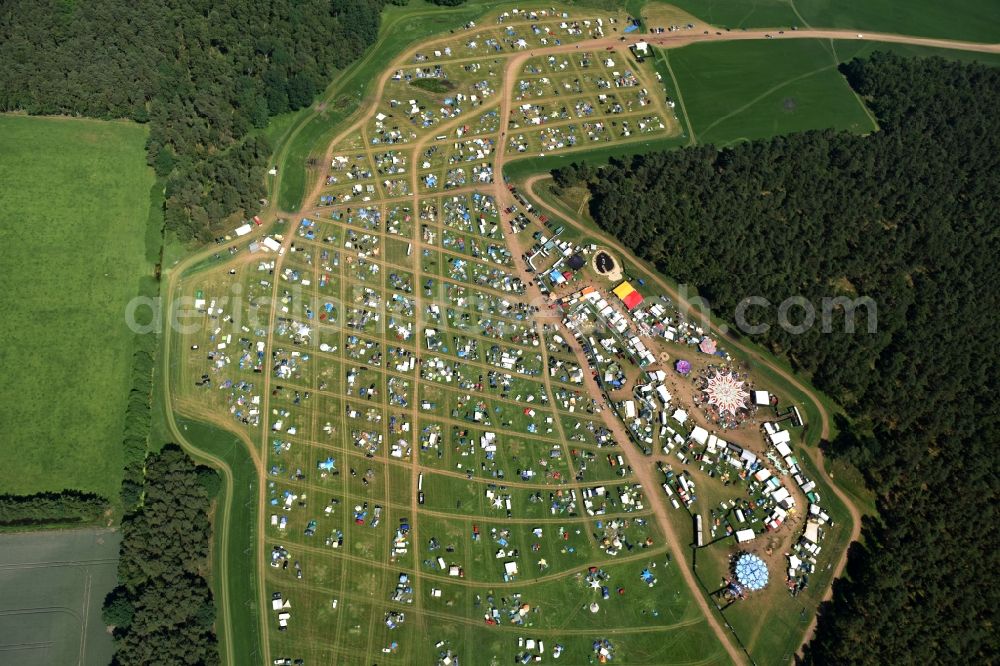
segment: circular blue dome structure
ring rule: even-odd
[[[750,553],[743,553],[737,556],[735,564],[735,573],[737,580],[742,587],[752,591],[756,591],[764,588],[768,582],[768,569],[766,564],[762,559],[755,555]]]

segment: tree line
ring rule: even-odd
[[[264,128],[274,115],[307,107],[336,73],[357,58],[378,37],[379,13],[386,0],[217,0],[93,0],[86,2],[64,2],[60,0],[11,0],[0,9],[0,111],[77,115],[108,119],[125,118],[149,124],[148,161],[166,181],[165,224],[185,238],[208,238],[212,225],[239,211],[249,216],[264,195],[265,161],[272,149],[256,129]]]
[[[862,544],[852,545],[846,578],[836,581],[833,601],[822,606],[816,634],[805,653],[806,664],[988,663],[996,659],[995,611],[999,594],[988,578],[997,567],[997,447],[1000,415],[996,402],[1000,274],[995,267],[1000,248],[1000,70],[974,63],[960,64],[937,58],[911,59],[882,53],[843,65],[842,73],[875,114],[881,130],[865,137],[819,130],[720,148],[705,146],[616,160],[603,169],[577,164],[553,172],[559,188],[585,183],[591,192],[590,211],[599,225],[672,278],[694,285],[729,320],[745,297],[759,294],[774,304],[798,295],[817,305],[823,297],[871,298],[877,308],[877,328],[869,334],[866,309],[835,308],[830,333],[817,326],[797,335],[779,327],[777,308],[748,308],[749,323],[771,325],[756,339],[786,358],[853,415],[827,449],[859,466],[877,497],[878,517],[864,521]],[[848,318],[856,325],[853,333],[844,332]]]
[[[218,488],[218,475],[212,470],[198,466],[177,446],[169,445],[147,458],[143,503],[125,516],[121,524],[122,536],[118,574],[119,585],[106,597],[103,612],[104,622],[113,628],[115,652],[112,664],[123,666],[159,663],[218,664],[220,660],[214,626],[216,611],[212,593],[204,576],[208,563],[211,528],[207,513],[211,497]]]
[[[100,495],[74,490],[65,490],[58,492],[45,492],[28,495],[20,495],[4,494],[0,495],[0,527],[24,527],[56,525],[92,524],[98,522],[110,508],[108,500]]]

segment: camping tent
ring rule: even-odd
[[[613,292],[625,305],[630,311],[642,303],[643,297],[634,288],[629,282],[625,281],[618,285]]]
[[[706,336],[702,338],[699,344],[699,349],[704,353],[709,354],[713,354],[716,352],[717,348],[715,341],[710,338]]]

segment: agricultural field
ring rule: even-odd
[[[47,666],[53,664],[101,664],[110,662],[113,651],[112,641],[101,617],[101,607],[105,597],[115,585],[120,536],[114,531],[89,529],[0,535],[0,588],[4,591],[0,603],[0,661],[28,666]]]
[[[832,51],[829,43],[816,40],[780,40],[695,44],[679,49],[658,51],[658,61],[671,69],[683,98],[685,110],[697,142],[724,145],[737,141],[757,139],[791,132],[827,128],[863,133],[875,130],[875,124],[860,100],[837,69],[841,62]]]
[[[121,444],[124,413],[129,389],[133,334],[125,324],[125,305],[140,292],[140,281],[153,273],[146,242],[153,173],[145,164],[146,130],[135,124],[0,115],[0,206],[4,212],[0,228],[0,289],[4,295],[4,315],[0,330],[4,343],[0,359],[8,374],[0,390],[0,403],[5,407],[5,445],[0,452],[0,463],[5,471],[0,491],[22,493],[73,488],[116,498],[121,480]]]

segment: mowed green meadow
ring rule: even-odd
[[[876,126],[865,107],[838,70],[839,60],[828,42],[817,40],[783,40],[719,42],[690,45],[677,50],[659,51],[656,58],[661,72],[669,64],[684,102],[683,109],[698,143],[723,145],[798,131],[829,128],[864,133],[875,130]]]
[[[140,279],[151,274],[152,264],[147,258],[146,233],[154,175],[145,162],[146,129],[129,123],[0,115],[0,294],[4,315],[0,320],[0,365],[6,373],[0,391],[5,443],[0,449],[0,492],[25,493],[73,488],[116,498],[122,475],[121,443],[134,339],[124,320],[125,305],[138,293]]]
[[[669,2],[718,27],[741,28],[789,28],[794,25],[800,27],[864,30],[948,39],[987,42],[1000,42],[1000,4],[978,0],[954,0],[947,2],[932,0],[913,0],[909,2],[894,0],[743,0],[673,0]]]

